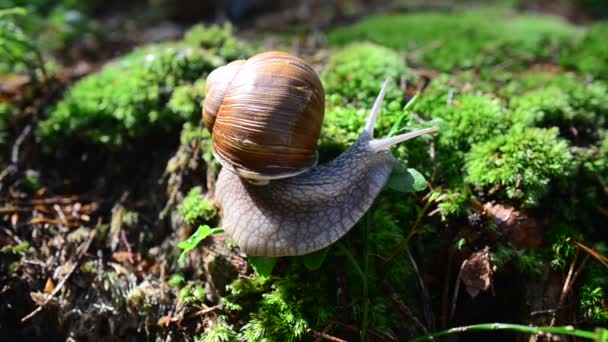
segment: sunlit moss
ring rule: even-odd
[[[191,114],[186,117],[181,117],[169,109],[166,104],[175,88],[184,84],[195,81],[221,64],[222,60],[201,50],[179,45],[160,45],[138,49],[113,63],[106,65],[99,73],[86,77],[75,84],[51,112],[48,118],[40,123],[37,133],[45,143],[62,144],[71,141],[79,141],[97,144],[120,145],[126,140],[140,138],[156,130],[166,130],[189,118]]]
[[[608,35],[608,22],[604,21],[593,24],[585,34],[583,39],[576,43],[566,55],[562,58],[562,64],[569,67],[573,67],[586,74],[605,79],[608,79],[608,49],[606,49],[606,38]]]
[[[420,13],[401,15],[369,17],[349,27],[339,28],[329,34],[329,41],[333,44],[343,44],[357,40],[366,40],[411,53],[410,59],[426,63],[434,68],[447,71],[457,68],[467,68],[503,64],[512,67],[524,62],[540,59],[553,59],[552,53],[566,40],[578,34],[578,30],[556,18],[537,16],[518,16],[510,20],[499,14],[486,11],[469,11],[445,14],[437,13]]]
[[[393,84],[387,90],[385,106],[399,108],[402,104],[402,94],[398,86],[402,76],[411,77],[411,72],[407,67],[402,56],[389,48],[369,43],[358,43],[349,45],[333,54],[330,59],[326,68],[322,74],[322,78],[329,103],[334,105],[351,103],[358,104],[369,109],[378,94],[382,84],[387,77],[392,77]]]
[[[557,137],[558,133],[557,129],[526,128],[521,126],[515,126],[507,134],[498,136],[487,141],[474,145],[471,150],[466,156],[466,181],[480,188],[499,186],[500,192],[509,198],[518,200],[527,205],[535,205],[543,194],[547,191],[551,180],[565,176],[571,171],[573,162],[572,156],[565,141]]]

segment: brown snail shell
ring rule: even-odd
[[[213,148],[215,156],[222,165],[242,177],[257,180],[265,180],[289,177],[303,172],[314,166],[317,160],[316,144],[319,137],[324,115],[324,89],[317,73],[303,60],[287,53],[273,51],[256,55],[245,61],[235,61],[214,71],[208,76],[205,100],[203,106],[203,116],[206,128],[212,133]]]

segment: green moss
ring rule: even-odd
[[[542,126],[558,126],[563,132],[575,127],[579,130],[578,135],[595,135],[596,126],[602,126],[606,121],[606,113],[608,113],[608,87],[602,82],[583,82],[570,73],[552,77],[545,77],[541,74],[536,81],[524,83],[523,90],[527,87],[532,89],[510,99],[510,107],[513,111],[513,121],[524,124]]]
[[[27,74],[35,81],[39,79],[41,70],[44,66],[41,57],[41,53],[39,49],[38,42],[29,34],[24,30],[19,22],[26,16],[27,12],[18,10],[13,13],[7,14],[4,13],[0,14],[0,75],[12,75]]]
[[[504,132],[506,128],[505,113],[499,100],[486,95],[466,94],[455,98],[451,105],[443,105],[434,109],[430,114],[432,118],[440,118],[444,119],[447,125],[448,129],[441,132],[438,140],[440,145],[453,150],[467,151],[475,143],[489,139]]]
[[[606,273],[606,267],[595,260],[590,260],[583,278],[581,281],[580,294],[580,311],[583,318],[591,321],[596,324],[604,324],[608,323],[608,307],[605,305],[608,300],[608,273]],[[600,242],[590,247],[602,255],[608,255],[608,247],[605,242]]]
[[[335,316],[335,298],[332,297],[335,284],[327,283],[330,278],[324,271],[311,272],[299,263],[297,258],[287,260],[288,264],[285,270],[281,275],[273,277],[254,277],[237,279],[227,287],[228,295],[222,299],[227,308],[238,312],[242,327],[239,333],[240,340],[253,341],[290,341],[301,340],[305,334],[307,327],[321,329],[326,325],[328,320]],[[336,274],[334,270],[328,274]]]
[[[572,167],[572,156],[569,151],[567,143],[557,137],[558,133],[557,129],[525,128],[521,126],[515,126],[507,134],[497,136],[487,141],[474,145],[471,150],[466,156],[466,181],[480,188],[499,187],[501,193],[512,199],[518,200],[527,205],[535,205],[543,194],[548,190],[549,183],[553,179],[562,178],[568,174]]]
[[[483,11],[469,11],[446,14],[434,13],[419,13],[403,15],[369,17],[350,27],[339,28],[328,35],[331,44],[343,44],[354,41],[366,40],[411,53],[410,58],[417,62],[423,62],[434,68],[447,71],[457,68],[467,68],[507,63],[511,67],[519,63],[536,59],[550,59],[554,50],[565,40],[577,34],[577,29],[552,17],[518,16],[513,19],[507,19],[495,13]]]
[[[48,118],[39,124],[38,134],[45,144],[55,144],[81,142],[114,146],[118,146],[127,141],[137,140],[157,132],[172,129],[184,121],[198,118],[201,114],[200,104],[204,79],[208,73],[236,56],[235,48],[241,54],[246,54],[249,50],[245,45],[234,38],[230,26],[205,28],[201,26],[197,26],[187,33],[183,42],[154,45],[137,49],[131,53],[105,66],[100,72],[86,77],[75,84],[51,112]]]
[[[180,303],[188,304],[193,305],[199,303],[204,303],[206,299],[206,294],[202,284],[199,282],[190,281],[179,289],[177,297]]]
[[[358,109],[350,107],[344,107],[340,106],[327,109],[324,119],[321,134],[321,144],[331,141],[337,142],[347,147],[358,139],[362,131],[369,113],[368,109],[362,108]]]
[[[322,78],[329,103],[336,105],[341,104],[353,103],[370,109],[385,79],[390,76],[394,84],[388,88],[384,106],[400,108],[402,104],[401,100],[403,96],[398,86],[401,76],[411,77],[411,73],[405,64],[403,57],[391,49],[369,43],[359,43],[349,45],[333,54],[328,62],[327,68],[322,74]]]
[[[41,122],[38,128],[38,134],[45,144],[61,144],[67,141],[80,141],[93,144],[120,145],[125,141],[143,137],[155,131],[170,129],[191,116],[181,117],[167,108],[167,103],[176,87],[195,81],[222,63],[222,60],[201,50],[181,45],[168,44],[152,46],[138,49],[126,56],[104,67],[99,73],[86,77],[74,85],[51,112],[48,119]]]
[[[184,37],[184,41],[188,44],[200,47],[207,50],[215,55],[220,56],[228,61],[247,57],[254,52],[249,46],[234,37],[233,27],[230,23],[226,23],[222,26],[214,25],[206,27],[203,25],[196,25],[187,32]]]
[[[256,310],[251,315],[249,322],[242,328],[241,335],[245,341],[299,341],[305,335],[308,324],[302,313],[302,292],[297,290],[301,287],[296,280],[287,278],[275,283],[271,292],[263,294],[261,299],[256,305]]]
[[[213,322],[213,324],[210,329],[207,329],[204,334],[198,337],[194,337],[196,342],[225,342],[238,341],[237,334],[227,323],[225,317],[221,316]]]
[[[217,216],[217,211],[215,207],[203,197],[201,187],[198,186],[191,189],[188,194],[184,199],[180,206],[180,212],[183,217],[185,222],[192,226],[196,226],[210,221]]]
[[[458,189],[447,189],[440,197],[440,202],[437,206],[441,213],[444,217],[449,216],[460,216],[465,214],[468,208],[468,200],[470,195],[465,191]]]
[[[204,98],[204,88],[205,80],[202,78],[191,84],[185,84],[175,88],[167,105],[169,110],[176,114],[180,117],[187,118],[191,121],[195,121],[201,117],[202,113],[202,102]]]
[[[608,79],[608,49],[606,49],[606,38],[608,35],[608,22],[604,21],[593,24],[585,34],[583,38],[574,45],[568,53],[566,53],[562,60],[562,65],[570,67],[574,67],[582,72],[599,78]]]
[[[436,88],[424,93],[420,103],[415,105],[414,110],[431,119],[440,119],[444,121],[437,139],[437,152],[436,157],[441,166],[443,176],[451,185],[461,184],[462,174],[461,170],[464,164],[464,156],[473,144],[492,138],[505,132],[508,126],[507,117],[500,101],[488,95],[470,93],[459,95],[452,95],[452,100],[448,102],[449,89],[445,88],[441,90]],[[446,85],[442,82],[437,87]]]

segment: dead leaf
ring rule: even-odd
[[[51,294],[54,290],[55,289],[55,285],[51,278],[49,277],[46,282],[43,292],[47,294]]]
[[[53,303],[53,304],[58,302],[58,299],[54,297],[51,297],[51,295],[46,293],[40,292],[30,292],[30,296],[32,299],[36,304],[36,305],[41,306],[45,304],[47,300],[47,298],[50,298],[48,303],[47,304]]]
[[[517,220],[520,215],[519,211],[515,210],[513,206],[509,205],[497,204],[494,205],[490,203],[485,203],[484,208],[485,212],[489,214],[495,218],[499,224],[509,226],[516,223]]]
[[[475,298],[482,290],[485,291],[489,289],[492,283],[492,277],[493,273],[490,261],[489,247],[487,247],[482,251],[473,253],[463,264],[460,274],[460,278],[465,286],[467,291],[472,298]]]

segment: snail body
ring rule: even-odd
[[[393,168],[400,164],[389,151],[390,146],[426,133],[437,131],[435,127],[383,139],[373,139],[374,126],[389,82],[385,82],[372,109],[364,130],[360,137],[349,149],[332,161],[323,165],[316,165],[316,152],[314,148],[320,132],[320,124],[316,121],[323,116],[322,86],[315,72],[298,58],[284,53],[271,52],[252,57],[252,59],[267,58],[277,64],[280,70],[277,74],[257,67],[257,72],[273,75],[278,78],[256,78],[244,67],[250,60],[226,66],[226,76],[213,72],[207,79],[212,81],[209,90],[226,88],[223,102],[217,111],[213,112],[204,104],[204,122],[215,120],[215,124],[211,126],[214,154],[223,166],[215,187],[215,199],[222,212],[221,224],[247,255],[270,256],[302,255],[319,250],[335,242],[350,230],[369,208],[386,183]],[[228,110],[235,107],[228,95],[252,100],[248,92],[258,88],[269,95],[280,94],[278,98],[262,100],[262,106],[272,102],[268,107],[256,108],[261,102],[254,102],[237,117],[244,121],[244,137],[251,133],[252,122],[259,127],[269,127],[268,136],[263,138],[254,134],[255,141],[246,139],[244,146],[255,151],[262,148],[258,140],[272,147],[269,153],[259,152],[253,162],[242,157],[233,162],[229,153],[220,152],[225,136],[221,122],[231,123],[230,128],[235,128],[239,120],[233,121],[227,116]],[[289,135],[298,130],[294,126],[310,124],[315,130],[305,144],[294,138],[272,137],[286,133],[284,129],[273,129],[275,111],[289,123],[284,124]],[[280,152],[299,154],[294,168],[290,168],[284,155],[276,155]],[[234,147],[237,138],[231,143],[234,151],[241,152],[246,148]],[[220,96],[208,92],[206,98],[217,100]],[[258,80],[232,82],[241,77]],[[216,86],[212,83],[221,80],[229,85]],[[286,107],[286,113],[300,108],[298,113],[282,114]],[[285,81],[294,75],[302,79]],[[209,112],[216,113],[216,118],[208,118]],[[233,87],[233,84],[249,84],[249,87],[241,86]],[[284,72],[295,67],[295,72]],[[295,101],[296,105],[283,103]],[[305,75],[298,74],[304,70]],[[313,148],[309,148],[311,140]]]

